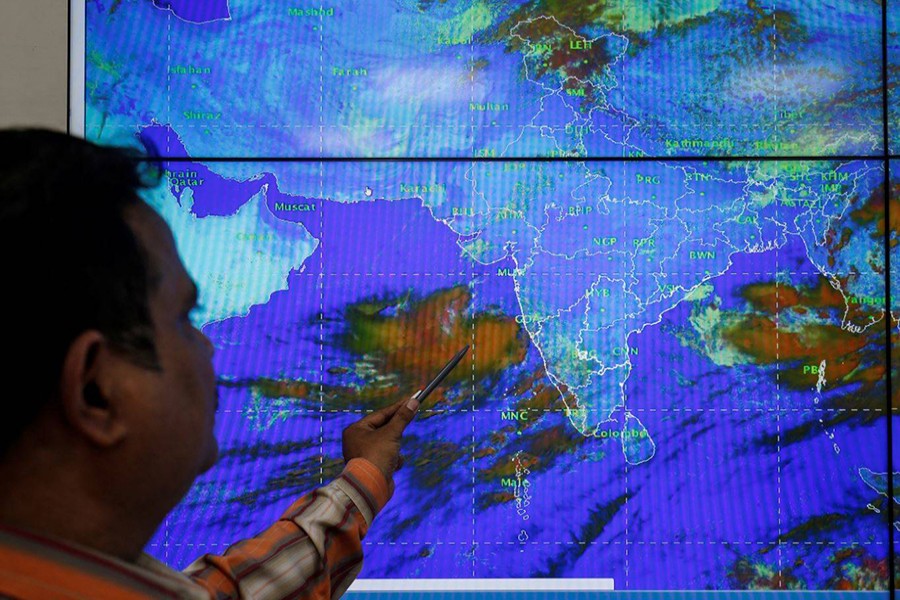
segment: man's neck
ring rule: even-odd
[[[0,523],[84,546],[129,562],[134,562],[140,555],[143,547],[155,531],[150,525],[136,523],[142,519],[139,511],[130,511],[107,492],[115,486],[97,482],[93,485],[91,477],[86,477],[70,464],[63,468],[35,464],[25,465],[9,460],[0,463],[0,481],[5,482],[0,494]]]

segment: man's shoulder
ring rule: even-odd
[[[133,564],[77,544],[6,525],[0,525],[0,597],[34,599],[51,597],[63,599],[88,597],[97,599],[162,598],[207,598],[206,593],[184,576],[149,557],[142,557],[137,563]]]

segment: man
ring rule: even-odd
[[[344,431],[343,446],[346,468],[337,480],[294,502],[274,525],[255,538],[235,544],[223,555],[201,557],[181,575],[141,552],[165,516],[186,493],[195,477],[213,466],[218,452],[213,430],[217,398],[211,343],[189,319],[198,292],[181,262],[166,223],[136,195],[145,184],[133,158],[119,150],[104,148],[55,132],[24,130],[0,132],[0,246],[5,284],[0,305],[9,357],[5,366],[5,412],[0,431],[0,597],[30,598],[253,597],[336,597],[344,591],[361,568],[361,540],[373,518],[391,495],[402,432],[419,407],[416,400],[403,401],[367,416]]]

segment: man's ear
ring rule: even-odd
[[[123,360],[112,351],[105,336],[97,330],[86,330],[75,338],[69,346],[63,362],[59,389],[62,412],[69,426],[95,446],[112,448],[124,439],[128,431],[127,424],[122,413],[122,406],[116,401],[114,388],[110,389],[117,370]]]

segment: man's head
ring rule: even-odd
[[[196,301],[196,289],[178,257],[170,231],[161,218],[136,195],[141,189],[157,182],[144,176],[139,159],[120,150],[103,148],[61,133],[25,131],[0,131],[0,253],[5,284],[0,307],[10,359],[3,367],[6,410],[0,425],[0,465],[24,458],[19,454],[39,447],[33,438],[70,445],[73,453],[104,465],[111,477],[132,486],[131,493],[159,496],[144,499],[163,515],[178,501],[195,476],[213,464],[217,450],[211,428],[217,400],[209,340],[191,325],[188,314]]]

